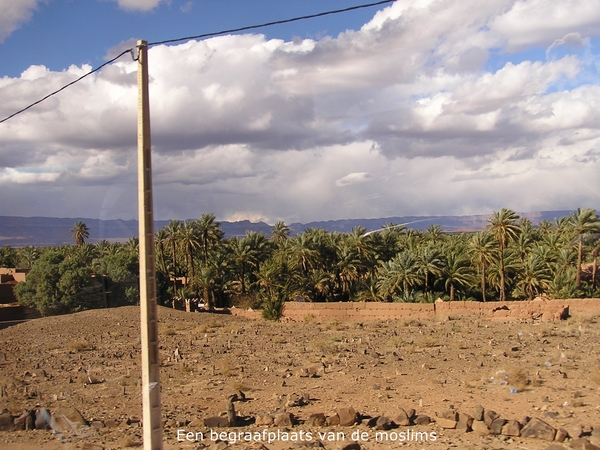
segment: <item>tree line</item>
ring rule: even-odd
[[[320,228],[309,228],[293,237],[284,222],[276,222],[269,236],[254,232],[226,239],[213,214],[204,214],[197,220],[173,221],[155,233],[155,250],[159,303],[168,304],[173,297],[202,299],[208,308],[228,306],[232,304],[262,309],[266,318],[279,318],[285,301],[298,300],[317,302],[361,301],[408,302],[432,302],[437,299],[482,301],[529,300],[541,295],[550,298],[600,297],[597,272],[597,259],[600,246],[600,220],[595,209],[579,209],[568,216],[534,225],[511,210],[502,209],[489,216],[486,229],[475,233],[444,233],[438,225],[432,225],[425,231],[416,231],[391,222],[375,233],[358,226],[349,233],[328,232]],[[90,233],[84,223],[78,222],[70,232],[77,244],[48,248],[25,247],[21,249],[0,248],[0,266],[31,268],[27,281],[16,286],[15,293],[22,304],[35,307],[46,315],[96,307],[138,303],[138,242],[136,237],[125,243],[86,243]]]

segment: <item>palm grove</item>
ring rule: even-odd
[[[245,236],[226,239],[214,215],[205,213],[199,220],[173,221],[155,233],[155,249],[159,303],[168,304],[172,297],[203,299],[208,308],[234,304],[262,308],[265,318],[279,318],[285,302],[299,298],[315,302],[349,301],[432,302],[436,299],[490,301],[513,299],[532,299],[540,295],[556,298],[600,297],[596,274],[598,253],[600,248],[600,223],[596,210],[580,208],[569,216],[541,222],[537,227],[511,210],[502,209],[489,216],[486,230],[475,233],[446,234],[435,224],[423,232],[388,223],[382,231],[365,235],[366,229],[356,228],[350,233],[328,232],[319,228],[310,228],[292,237],[289,228],[282,222],[275,223],[270,236],[248,231]],[[62,313],[97,307],[138,303],[138,252],[137,237],[124,244],[101,241],[96,244],[85,243],[90,234],[84,223],[78,221],[70,232],[77,244],[51,248],[0,248],[0,266],[31,268],[27,281],[16,286],[16,295],[22,304],[36,308],[44,314]]]

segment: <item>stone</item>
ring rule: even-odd
[[[410,409],[405,409],[405,411],[410,421],[411,420],[416,416],[416,410],[413,408],[408,408]]]
[[[52,416],[52,429],[59,431],[67,431],[80,429],[88,426],[87,422],[76,408],[70,407],[65,407],[57,410]]]
[[[106,419],[104,422],[105,427],[110,428],[115,428],[119,426],[119,422],[117,420],[113,419]]]
[[[559,442],[563,442],[567,437],[568,434],[566,430],[562,428],[561,428],[557,430],[555,437],[555,441]]]
[[[441,417],[437,417],[439,418],[436,418],[436,424],[442,428],[447,429],[455,429],[457,424],[457,421]]]
[[[357,412],[351,407],[343,407],[337,409],[336,412],[339,417],[340,421],[339,426],[351,426],[358,422],[359,417]]]
[[[326,418],[326,425],[328,426],[339,425],[340,423],[340,418],[338,414],[334,414],[333,416],[330,416]]]
[[[394,415],[393,419],[392,419],[395,424],[399,426],[409,426],[410,424],[410,418],[405,410],[400,408],[398,412]]]
[[[514,420],[510,420],[506,422],[506,423],[502,428],[501,434],[506,436],[510,436],[519,437],[520,435],[521,425],[518,421]]]
[[[0,414],[0,431],[14,431],[15,428],[14,421],[13,417],[7,412]]]
[[[600,426],[594,426],[590,437],[589,438],[591,444],[598,446],[600,446]]]
[[[565,447],[559,444],[550,444],[549,446],[544,449],[545,450],[567,450]]]
[[[441,412],[438,417],[441,418],[448,419],[452,421],[458,421],[458,412],[452,409],[448,409]]]
[[[268,414],[257,414],[255,418],[255,425],[260,426],[269,426],[273,425],[274,421],[274,417],[272,415]]]
[[[474,418],[467,414],[463,413],[459,413],[458,416],[458,420],[456,425],[456,429],[462,431],[466,432],[470,432],[472,429],[472,424],[474,420]]]
[[[326,422],[326,418],[325,414],[321,413],[314,413],[310,415],[306,421],[306,424],[310,426],[324,426]]]
[[[104,450],[104,446],[94,443],[84,443],[82,447],[82,450]]]
[[[90,426],[94,427],[92,428],[100,429],[105,427],[104,423],[102,421],[98,420],[93,420],[90,422]]]
[[[339,450],[360,450],[361,448],[360,444],[357,442],[352,442],[348,443],[343,443],[339,446]]]
[[[483,421],[484,410],[483,406],[479,405],[478,405],[474,407],[472,412],[472,416],[475,421]]]
[[[495,419],[499,417],[499,416],[495,411],[491,410],[485,410],[483,416],[483,420],[489,428],[490,426],[491,428],[492,423]]]
[[[389,430],[393,428],[394,424],[388,417],[384,416],[379,416],[381,417],[378,417],[375,424],[375,428],[378,430]]]
[[[553,441],[556,434],[556,430],[551,426],[545,422],[541,420],[536,418],[532,418],[523,428],[521,431],[521,436],[528,438],[536,438],[545,440],[549,441]]]
[[[489,428],[490,430],[490,434],[496,435],[500,435],[505,424],[506,424],[507,420],[499,417],[495,419],[494,419]]]
[[[22,415],[14,419],[14,430],[17,431],[31,430],[35,429],[35,411],[25,411]]]
[[[577,438],[579,439],[570,440],[569,445],[573,450],[596,450],[600,449],[600,447],[598,447],[592,444],[588,439],[582,438]]]
[[[34,423],[35,429],[45,430],[50,428],[51,417],[49,412],[45,408],[41,408],[35,412],[35,419]]]
[[[193,419],[192,419],[187,426],[193,428],[200,428],[204,426],[204,422],[202,418],[197,417]]]
[[[431,421],[430,417],[426,415],[417,415],[413,421],[415,425],[427,425],[432,422]]]
[[[283,412],[276,415],[275,414],[274,421],[274,425],[280,427],[289,427],[293,426],[294,422],[294,417],[291,413],[287,412]]]
[[[581,437],[583,430],[582,426],[578,423],[574,423],[569,426],[566,430],[569,438],[573,439],[577,439]]]
[[[210,417],[204,418],[204,425],[209,428],[225,427],[229,426],[229,422],[227,417],[216,416],[212,416]]]
[[[490,434],[488,426],[486,425],[484,421],[476,420],[474,420],[471,427],[472,427],[472,431],[482,435],[488,435]]]

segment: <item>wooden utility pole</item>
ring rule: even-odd
[[[138,193],[139,239],[140,293],[141,325],[142,377],[143,423],[143,442],[145,450],[162,450],[162,425],[160,392],[158,334],[155,265],[151,156],[151,142],[148,79],[148,42],[140,39],[137,43],[138,55]]]

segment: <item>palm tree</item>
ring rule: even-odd
[[[179,243],[182,249],[186,263],[185,280],[185,285],[189,284],[187,280],[191,278],[193,284],[195,279],[194,262],[194,251],[200,248],[200,240],[196,222],[192,221],[186,220],[179,231]],[[193,285],[191,290],[193,291]]]
[[[446,258],[445,277],[446,277],[445,286],[449,291],[449,300],[452,301],[455,299],[455,293],[456,289],[470,284],[472,279],[470,262],[466,254],[456,249],[448,253]]]
[[[552,278],[546,262],[535,254],[531,254],[521,265],[519,271],[520,277],[516,285],[517,292],[519,292],[530,300],[548,288]]]
[[[82,246],[87,238],[89,238],[89,230],[86,224],[82,221],[77,221],[74,225],[70,231],[70,236],[75,239],[76,246]]]
[[[282,221],[277,221],[271,231],[271,239],[274,243],[278,245],[285,240],[289,238],[290,230],[288,226]]]
[[[166,241],[169,245],[171,249],[172,263],[172,270],[171,275],[173,279],[173,295],[177,297],[177,261],[177,250],[179,239],[181,227],[181,222],[177,220],[174,220],[169,222],[165,228],[167,235]]]
[[[402,298],[401,293],[408,295],[411,287],[418,283],[419,279],[417,261],[414,255],[409,252],[402,252],[391,260],[382,264],[379,269],[378,275],[377,288],[380,295],[385,299],[392,300]]]
[[[483,302],[486,302],[486,270],[493,261],[494,255],[496,248],[495,242],[492,235],[489,232],[483,231],[474,234],[469,245],[473,261],[478,268],[481,274],[481,284],[482,298]]]
[[[417,254],[418,273],[424,277],[424,296],[427,300],[429,285],[429,275],[439,276],[442,272],[443,264],[443,258],[440,252],[430,245],[422,247]]]
[[[571,213],[570,220],[574,231],[578,237],[578,254],[576,280],[576,287],[580,289],[581,283],[581,271],[583,256],[583,243],[585,234],[600,232],[600,221],[597,212],[592,209],[583,209],[578,208],[576,212]]]
[[[197,223],[198,236],[201,243],[203,263],[206,267],[209,263],[209,252],[224,238],[224,232],[221,230],[220,225],[216,220],[215,214],[209,213],[204,213],[202,215]]]
[[[519,228],[516,223],[519,217],[514,211],[503,208],[499,212],[494,212],[492,216],[488,218],[488,228],[497,240],[498,245],[500,268],[500,301],[506,301],[505,285],[506,283],[505,276],[504,253],[508,243],[512,241],[518,236]]]

